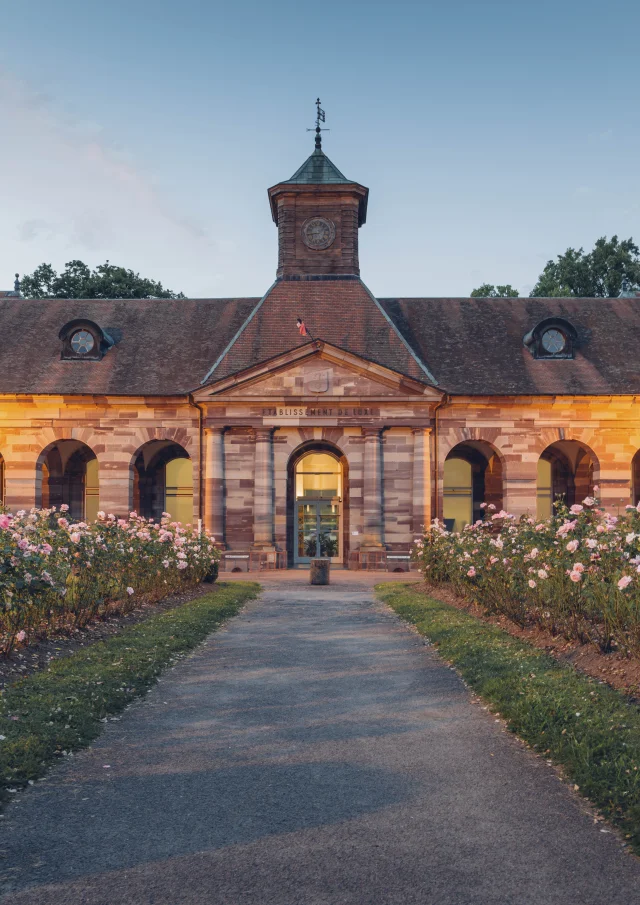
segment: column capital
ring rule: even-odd
[[[256,442],[270,442],[272,438],[274,429],[271,427],[266,428],[254,428],[254,436]]]
[[[204,433],[210,435],[214,435],[212,436],[223,434],[227,428],[224,426],[214,425],[212,426],[204,426]]]
[[[379,438],[381,434],[384,429],[383,427],[375,427],[361,426],[361,432],[364,439]]]
[[[432,427],[421,427],[423,426],[417,427],[413,426],[411,429],[413,434],[432,434]]]

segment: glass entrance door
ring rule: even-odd
[[[340,502],[336,500],[297,501],[297,531],[296,554],[295,558],[297,562],[308,562],[313,558],[329,558],[334,562],[341,562],[340,523]]]

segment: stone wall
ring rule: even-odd
[[[613,512],[623,509],[631,500],[631,478],[633,457],[640,448],[640,408],[633,397],[530,397],[496,398],[456,397],[438,410],[438,510],[441,514],[443,466],[446,456],[458,443],[470,440],[488,442],[501,457],[503,469],[504,508],[517,515],[536,512],[537,463],[540,455],[550,444],[563,440],[575,440],[587,448],[595,462],[594,482],[599,488],[599,495],[604,505]]]
[[[5,501],[11,509],[29,508],[39,503],[41,463],[48,448],[58,440],[69,439],[81,441],[93,451],[99,463],[100,509],[120,515],[126,514],[132,506],[132,465],[140,448],[150,440],[170,440],[182,446],[192,459],[194,468],[194,519],[197,523],[199,507],[199,412],[184,399],[165,399],[82,397],[34,397],[4,397],[0,406],[0,453],[5,461]]]
[[[48,447],[62,438],[84,442],[99,460],[99,508],[122,515],[131,507],[132,463],[141,447],[150,440],[169,440],[180,444],[193,460],[193,520],[200,516],[200,482],[207,486],[204,520],[232,555],[249,554],[258,545],[261,549],[292,553],[292,494],[288,491],[289,463],[314,443],[328,443],[344,460],[348,477],[345,484],[343,545],[345,562],[360,550],[384,549],[389,556],[407,556],[413,540],[434,514],[442,515],[443,462],[458,443],[486,444],[499,458],[502,470],[504,508],[518,515],[536,512],[537,468],[539,457],[552,442],[574,440],[587,449],[594,462],[593,480],[606,507],[615,513],[631,500],[632,459],[640,447],[640,415],[634,397],[580,398],[565,397],[457,398],[436,404],[433,399],[410,399],[379,387],[377,396],[361,374],[342,373],[340,364],[326,376],[306,367],[267,377],[262,398],[244,396],[235,386],[232,399],[213,399],[205,407],[203,443],[208,452],[207,473],[200,466],[199,409],[184,398],[5,397],[0,408],[0,450],[5,462],[5,502],[14,510],[38,504],[40,463]],[[321,405],[301,393],[321,377],[327,389]]]

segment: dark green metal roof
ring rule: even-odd
[[[346,178],[328,158],[321,149],[316,149],[290,179],[283,184],[305,184],[309,185],[328,184],[350,184],[354,182]]]

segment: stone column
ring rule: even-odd
[[[364,440],[363,469],[363,509],[364,535],[362,543],[362,548],[383,548],[382,539],[382,461],[381,428],[362,428],[362,433]]]
[[[502,505],[506,511],[518,517],[525,515],[536,518],[537,512],[537,469],[538,453],[526,451],[518,458],[511,456],[503,472],[502,479],[503,492]]]
[[[431,429],[419,427],[412,430],[414,438],[413,458],[412,503],[412,532],[414,540],[422,538],[423,526],[429,526],[432,518],[431,455]]]
[[[130,462],[130,454],[126,455],[117,453],[107,448],[104,452],[98,454],[99,478],[99,509],[108,514],[112,513],[120,517],[127,517],[133,503],[133,468]]]
[[[204,502],[204,521],[205,527],[215,538],[217,545],[222,546],[224,542],[224,429],[219,427],[205,428],[204,454],[205,460]]]
[[[273,539],[273,510],[272,501],[273,493],[272,442],[273,428],[256,428],[255,433],[254,499],[254,537],[253,548],[274,550]]]

